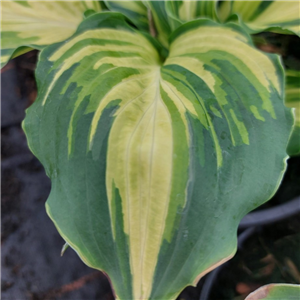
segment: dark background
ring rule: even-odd
[[[34,74],[38,52],[32,51],[11,61],[1,72],[2,104],[2,123],[1,127],[2,147],[2,235],[1,239],[2,257],[2,300],[9,300],[108,300],[114,299],[107,279],[101,272],[91,269],[84,265],[72,249],[67,249],[63,257],[59,255],[64,242],[46,214],[44,205],[50,190],[50,180],[46,176],[41,165],[28,149],[25,136],[21,128],[21,123],[25,115],[25,110],[36,98],[36,88]],[[262,226],[257,226],[245,241],[234,258],[221,268],[213,283],[209,299],[218,300],[234,299],[241,300],[251,292],[262,285],[269,283],[300,283],[300,237],[299,233],[300,223],[299,214],[279,222]],[[284,65],[300,70],[300,43],[297,37],[274,34],[265,34],[261,36],[268,43],[258,43],[261,50],[283,54]],[[288,160],[288,168],[280,188],[271,201],[265,204],[262,208],[275,207],[300,195],[300,157],[295,157]],[[199,282],[197,288],[187,287],[177,299],[184,300],[199,299],[202,288],[208,282],[207,276]]]

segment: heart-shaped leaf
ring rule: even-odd
[[[170,53],[165,62],[160,61],[159,50],[151,37],[140,33],[128,25],[122,15],[117,13],[98,13],[86,19],[73,37],[66,42],[47,47],[42,51],[36,74],[38,85],[38,99],[28,110],[24,125],[30,148],[43,164],[52,182],[52,189],[47,204],[47,211],[62,236],[88,266],[105,271],[110,278],[118,299],[174,299],[185,286],[195,284],[205,274],[234,255],[236,248],[236,232],[239,221],[245,214],[270,198],[278,186],[286,166],[286,148],[293,121],[292,112],[283,105],[283,71],[278,56],[262,53],[255,49],[249,36],[236,24],[221,25],[206,19],[189,22],[178,28],[170,38]]]

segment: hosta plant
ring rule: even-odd
[[[247,3],[207,1],[154,1],[59,2],[3,1],[2,6],[2,63],[33,48],[41,50],[36,73],[38,96],[35,102],[27,111],[23,126],[31,150],[41,162],[52,182],[52,189],[46,204],[47,212],[67,244],[73,248],[88,266],[105,272],[110,279],[117,299],[174,299],[186,285],[194,285],[208,272],[232,257],[236,250],[236,235],[238,224],[243,216],[269,199],[278,187],[286,167],[287,147],[294,121],[292,110],[285,106],[285,74],[279,55],[262,53],[254,47],[250,34],[266,30],[282,30],[299,34],[294,17],[288,14],[276,15],[276,1],[265,8],[264,0]],[[253,6],[255,18],[238,12],[244,5]],[[296,2],[286,2],[280,6],[280,11],[285,11]],[[258,15],[268,13],[268,20]]]

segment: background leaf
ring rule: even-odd
[[[237,14],[247,26],[251,33],[256,33],[269,30],[281,33],[293,33],[299,36],[300,34],[300,19],[299,8],[300,2],[298,1],[223,1],[220,6],[219,15],[222,20],[225,21],[233,14]]]
[[[143,3],[143,1],[105,1],[106,6],[108,7],[110,11],[114,11],[122,13],[130,19],[139,29],[144,31],[149,32],[149,26],[148,21],[147,8]]]
[[[144,1],[145,4],[151,12],[155,27],[156,33],[157,38],[162,45],[166,48],[168,48],[169,44],[168,40],[172,30],[168,17],[168,13],[166,9],[166,1]]]
[[[288,147],[288,155],[300,155],[300,71],[294,70],[288,69],[290,70],[286,70],[286,85],[285,92],[286,96],[285,100],[286,106],[294,108],[295,121],[294,125],[294,129],[291,136]]]
[[[217,1],[166,1],[165,4],[166,8],[169,18],[169,22],[171,26],[172,30],[174,30],[185,22],[193,20],[198,18],[203,17],[209,18],[215,20],[217,19],[216,11]]]
[[[154,24],[157,32],[157,37],[164,47],[168,48],[169,43],[168,40],[172,32],[181,25],[189,21],[204,17],[209,18],[216,20],[217,16],[216,11],[217,1],[213,0],[214,1],[144,1],[145,5],[147,5],[152,14],[154,20]]]
[[[88,10],[100,11],[99,1],[12,1],[2,1],[1,6],[1,68],[5,65],[13,54],[15,57],[18,53],[17,47],[25,46],[20,54],[24,53],[24,50],[29,51],[33,48],[40,49],[47,45],[62,41],[70,37],[76,31],[77,27],[83,19],[83,13]]]
[[[260,288],[254,292],[249,295],[245,300],[275,300],[279,299],[292,300],[298,300],[300,296],[300,286],[298,285],[286,284],[270,284]]]

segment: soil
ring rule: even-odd
[[[71,249],[67,249],[63,257],[59,255],[64,242],[45,212],[45,202],[49,194],[51,184],[40,163],[31,153],[27,146],[26,139],[21,127],[21,123],[25,115],[25,110],[34,100],[36,93],[33,71],[35,67],[36,53],[29,53],[12,61],[5,67],[1,75],[2,103],[2,210],[2,235],[1,239],[2,257],[2,279],[1,284],[3,300],[40,300],[44,299],[85,300],[99,299],[108,300],[114,299],[107,279],[101,272],[93,270],[86,266]]]
[[[2,235],[1,239],[2,257],[2,300],[110,300],[114,299],[108,280],[101,272],[89,268],[81,261],[73,250],[67,249],[63,257],[59,256],[64,242],[45,212],[45,203],[50,191],[51,184],[40,163],[31,153],[27,146],[26,139],[21,127],[21,123],[25,115],[25,110],[35,100],[36,90],[34,72],[38,52],[33,51],[11,61],[1,72],[2,108],[1,114],[2,120],[2,207]],[[299,283],[300,260],[298,254],[300,247],[300,238],[299,234],[300,220],[299,215],[278,223],[258,228],[232,260],[225,265],[214,283],[210,299],[217,300],[233,299],[238,300],[244,299],[246,295],[263,284],[274,282]],[[289,159],[289,166],[282,185],[271,201],[263,206],[267,208],[290,200],[300,195],[300,158]],[[287,39],[279,39],[284,46],[275,44],[285,56],[286,64],[296,65],[300,69],[300,59],[294,56],[294,48],[288,49],[293,38]],[[196,287],[187,287],[177,299],[184,300],[198,300],[203,285],[207,279],[203,278]],[[271,52],[277,50],[271,45]],[[270,35],[278,43],[276,36]]]

